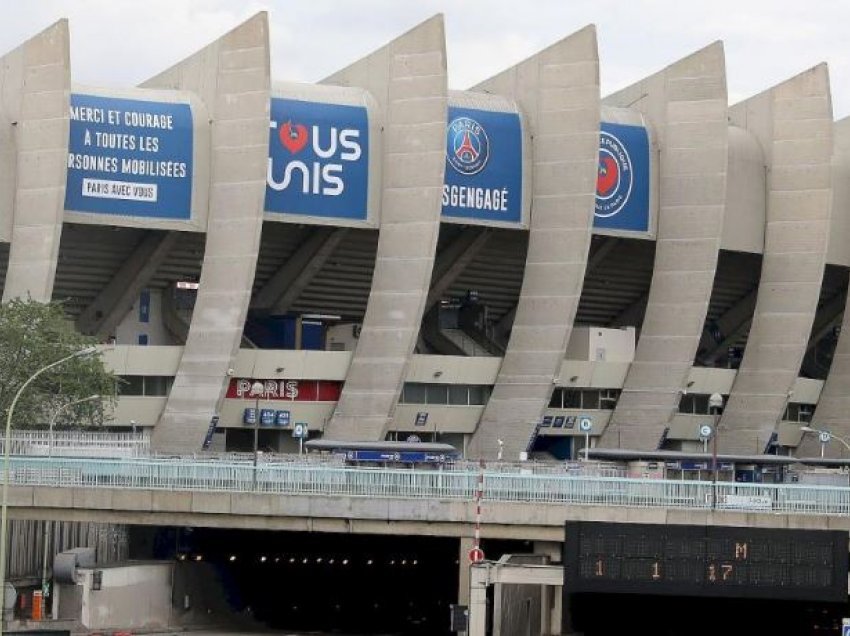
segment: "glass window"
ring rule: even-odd
[[[619,396],[619,390],[613,389],[605,389],[600,392],[600,409],[607,410],[614,410]]]
[[[404,385],[403,394],[403,401],[408,404],[426,404],[426,390],[424,384],[414,383],[408,383]]]
[[[709,414],[709,396],[705,394],[695,394],[694,397],[694,414]]]
[[[563,408],[568,409],[581,409],[581,392],[573,389],[564,389],[563,396]]]
[[[812,421],[814,410],[814,405],[808,404],[799,404],[799,410],[798,421],[804,423],[809,423]]]
[[[560,388],[555,388],[550,399],[549,408],[555,409],[559,409],[563,408],[562,402],[564,389]]]
[[[685,414],[694,414],[694,394],[683,394],[680,399],[679,412]]]
[[[582,409],[599,409],[600,399],[600,392],[597,390],[584,390],[582,393]]]
[[[432,405],[443,405],[448,404],[448,385],[442,384],[427,384],[426,388],[427,404]]]
[[[173,379],[168,376],[144,376],[144,395],[149,396],[167,396]]]
[[[144,376],[122,376],[118,383],[118,395],[136,396],[140,396],[144,395]]]
[[[485,385],[472,385],[468,387],[469,397],[469,405],[485,405],[490,393],[490,387]]]
[[[449,403],[452,405],[469,405],[469,387],[462,385],[459,386],[455,385],[449,385]]]

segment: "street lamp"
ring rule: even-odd
[[[0,595],[5,603],[5,581],[6,559],[7,525],[8,493],[10,453],[10,435],[14,409],[22,393],[33,381],[44,373],[70,360],[92,354],[98,351],[97,347],[91,346],[66,356],[39,369],[30,376],[18,389],[14,396],[7,413],[4,440],[4,454],[2,498],[2,509],[0,513]],[[0,606],[0,636],[3,634],[3,621],[2,612],[5,608]]]
[[[716,508],[716,503],[717,497],[716,492],[718,473],[718,464],[717,460],[719,429],[719,413],[723,406],[723,396],[718,393],[712,393],[709,398],[709,410],[712,416],[714,428],[712,438],[712,509]]]
[[[821,458],[824,458],[826,444],[833,439],[839,441],[850,453],[850,444],[843,438],[823,429],[818,429],[808,426],[801,426],[800,431],[804,433],[815,433],[819,435],[821,440]]]
[[[87,397],[76,400],[65,404],[55,411],[50,420],[49,427],[48,456],[52,458],[52,453],[55,423],[60,413],[69,408],[78,404],[90,401],[101,399],[102,396],[98,394],[94,394]]]
[[[259,401],[265,387],[263,382],[256,380],[251,386],[249,395],[255,396],[255,416],[254,425],[253,448],[253,464],[254,468],[253,475],[253,481],[254,489],[256,489],[257,477],[258,455],[258,436],[260,420],[260,416]]]

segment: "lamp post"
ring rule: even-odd
[[[833,439],[839,441],[850,453],[850,444],[843,438],[828,431],[822,429],[818,429],[808,426],[800,426],[800,431],[804,433],[815,433],[822,437],[821,438],[826,439],[826,442],[821,442],[821,458],[823,458],[825,454],[825,447],[827,443]]]
[[[253,489],[256,490],[257,482],[258,452],[258,437],[260,418],[259,400],[264,390],[264,382],[256,381],[252,383],[249,395],[255,396],[255,416],[253,442]]]
[[[0,512],[0,593],[5,603],[5,581],[6,559],[7,525],[8,493],[10,453],[10,435],[14,409],[24,390],[36,379],[44,373],[72,359],[89,355],[97,352],[97,347],[91,346],[68,355],[37,370],[20,386],[14,396],[7,413],[4,440],[4,454],[2,498],[2,508]],[[3,634],[3,618],[2,613],[5,608],[0,603],[0,636]]]
[[[49,425],[48,452],[48,457],[52,457],[55,423],[60,413],[75,405],[86,402],[100,399],[102,397],[98,394],[94,394],[87,397],[72,401],[63,405],[55,411],[50,420]],[[52,528],[52,522],[45,520],[44,525],[43,548],[42,577],[42,589],[45,599],[48,595],[47,582],[48,560],[49,552],[48,548],[50,532]]]
[[[718,464],[717,460],[718,448],[719,426],[719,413],[723,406],[723,396],[718,393],[712,393],[709,398],[709,409],[712,416],[714,430],[712,437],[712,509],[716,509],[717,497],[716,493],[718,473]]]
[[[50,420],[49,425],[48,456],[52,458],[52,453],[55,423],[60,413],[69,408],[78,404],[90,401],[102,399],[100,394],[94,394],[87,397],[76,400],[65,404],[55,411]]]

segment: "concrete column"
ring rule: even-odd
[[[461,537],[459,543],[459,557],[458,555],[459,568],[458,605],[468,605],[470,600],[470,565],[468,559],[469,551],[473,549],[474,545],[474,540],[470,537]]]
[[[506,96],[516,101],[526,116],[533,140],[533,182],[529,242],[523,281],[511,335],[494,389],[469,446],[469,457],[495,457],[498,451],[497,438],[504,441],[505,459],[516,459],[520,451],[526,450],[538,422],[551,397],[555,379],[563,361],[579,301],[589,249],[595,199],[600,118],[598,56],[595,28],[591,25],[473,89]]]
[[[211,418],[223,396],[240,342],[252,290],[262,228],[268,149],[270,86],[269,38],[267,14],[260,13],[196,54],[149,81],[143,86],[188,90],[198,93],[207,105],[212,120],[210,196],[206,246],[198,294],[186,343],[172,390],[152,439],[155,449],[186,452],[199,450]]]
[[[812,426],[819,429],[826,429],[845,439],[850,438],[850,419],[847,415],[850,411],[850,312],[845,304],[841,329],[829,373],[825,381],[814,415]],[[833,186],[832,241],[850,244],[846,220],[850,213],[850,117],[834,123]],[[814,434],[806,434],[797,449],[797,456],[820,456],[821,445]],[[833,442],[824,447],[827,457],[846,457],[850,455],[840,443]]]
[[[486,636],[487,614],[488,610],[487,603],[487,589],[489,577],[489,566],[485,565],[481,565],[470,568],[470,588],[469,611],[469,628],[467,634],[469,636]]]
[[[723,44],[717,42],[650,77],[604,100],[606,104],[637,109],[645,114],[656,133],[660,149],[659,172],[659,215],[654,268],[639,340],[614,413],[599,445],[652,451],[675,414],[699,345],[712,292],[721,240],[725,207],[728,152],[727,95]]]
[[[70,71],[69,32],[67,20],[61,20],[0,59],[0,146],[8,145],[14,149],[14,160],[1,148],[0,166],[5,174],[0,177],[0,209],[11,211],[0,220],[0,239],[11,243],[2,300],[27,297],[44,302],[50,301],[55,277],[64,211],[64,198],[67,169],[67,150],[70,126]]]
[[[370,91],[385,113],[383,188],[381,200],[381,223],[371,289],[360,335],[337,407],[325,428],[325,437],[332,439],[383,440],[396,405],[419,332],[430,283],[439,230],[445,159],[445,133],[447,109],[447,85],[444,26],[442,16],[435,16],[373,54],[325,80],[329,84],[363,87]]]
[[[784,411],[805,354],[817,308],[826,258],[830,225],[833,122],[827,65],[822,64],[731,108],[730,117],[733,124],[751,131],[763,146],[768,168],[768,189],[764,257],[755,310],[744,355],[719,426],[718,446],[721,453],[762,453]]]

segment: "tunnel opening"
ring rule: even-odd
[[[848,605],[844,603],[829,603],[743,598],[716,598],[656,595],[579,593],[571,595],[564,613],[572,616],[572,629],[587,636],[608,636],[619,633],[659,636],[699,636],[769,634],[784,634],[798,636],[841,636],[842,617],[847,616]]]
[[[136,527],[131,537],[131,558],[176,559],[174,604],[178,611],[194,611],[217,616],[220,622],[265,629],[346,634],[384,634],[441,636],[449,634],[450,605],[458,602],[459,539],[416,536],[367,535],[194,528],[168,528],[150,529]],[[203,588],[209,586],[212,578],[217,588],[215,601]]]

